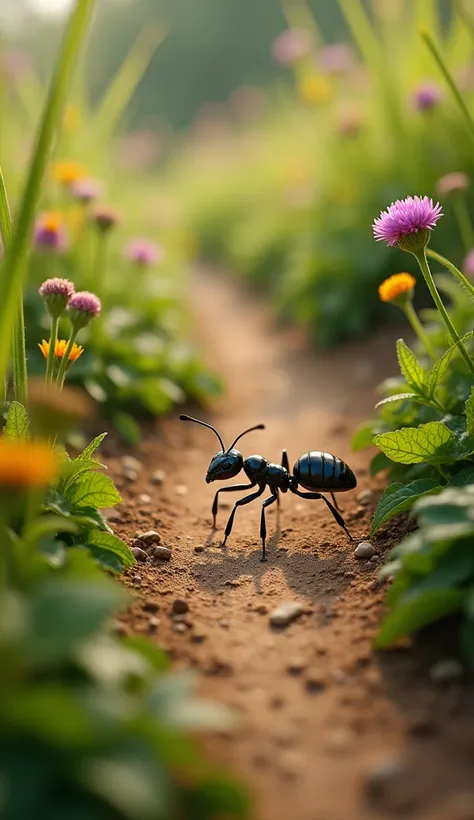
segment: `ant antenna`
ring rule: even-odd
[[[180,420],[189,422],[193,422],[206,427],[212,430],[216,435],[220,443],[223,452],[225,452],[225,446],[221,437],[217,430],[211,425],[207,423],[184,414],[179,416]]]
[[[228,448],[227,452],[229,452],[242,437],[248,433],[257,430],[265,429],[265,425],[263,424],[259,424],[247,429],[240,434],[238,436],[234,441],[230,447]]]

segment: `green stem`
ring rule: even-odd
[[[474,140],[474,120],[445,62],[439,47],[426,29],[420,26],[420,34],[442,73],[464,117],[470,137]]]
[[[436,359],[436,355],[429,339],[422,324],[419,319],[411,301],[408,301],[403,309],[408,320],[415,333],[431,358]]]
[[[452,263],[447,259],[432,249],[426,248],[426,255],[443,265],[455,278],[457,278],[461,286],[468,292],[472,299],[474,299],[474,286],[466,276]]]
[[[57,384],[60,390],[62,390],[64,383],[66,372],[67,367],[69,360],[69,356],[73,348],[77,335],[78,331],[73,328],[71,333],[65,353],[61,360],[60,366],[58,371],[57,380]]]
[[[55,354],[56,341],[58,336],[59,318],[53,316],[51,324],[51,330],[49,347],[46,370],[46,375],[45,379],[47,383],[52,382],[53,378],[53,370]]]
[[[462,240],[465,248],[465,252],[469,252],[474,246],[474,235],[469,212],[465,198],[463,194],[458,196],[456,195],[452,197],[453,210],[454,210]]]
[[[413,253],[417,260],[431,295],[449,334],[451,338],[458,348],[466,363],[471,374],[474,376],[474,363],[471,358],[454,326],[442,301],[435,284],[426,256],[425,249]]]

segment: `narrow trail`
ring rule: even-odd
[[[380,616],[385,587],[376,578],[383,559],[380,554],[368,562],[356,560],[344,535],[322,503],[284,496],[280,515],[273,507],[268,512],[268,563],[260,563],[259,530],[260,502],[239,510],[227,549],[220,547],[233,493],[220,506],[217,531],[212,531],[210,509],[215,488],[205,485],[206,468],[218,445],[210,431],[170,419],[142,444],[138,457],[144,466],[136,483],[124,485],[124,505],[117,531],[131,543],[137,532],[155,528],[172,551],[171,561],[139,565],[127,580],[137,593],[137,601],[124,621],[126,630],[153,635],[169,652],[176,668],[196,667],[202,674],[202,693],[233,708],[241,719],[237,733],[204,741],[211,756],[246,779],[255,796],[255,820],[361,820],[402,816],[419,820],[474,820],[474,700],[463,682],[437,688],[429,679],[428,670],[435,659],[452,657],[452,647],[395,651],[377,656],[371,646]],[[267,430],[252,433],[240,443],[245,456],[256,452],[278,462],[283,448],[288,449],[291,466],[308,449],[324,449],[346,459],[359,478],[358,490],[340,498],[347,524],[357,539],[366,536],[376,499],[363,509],[356,501],[359,491],[374,487],[369,475],[367,453],[351,454],[350,440],[354,425],[372,412],[375,383],[394,370],[393,335],[383,334],[368,342],[317,355],[305,351],[303,338],[294,331],[276,331],[260,300],[241,293],[235,284],[216,274],[201,273],[194,280],[190,297],[195,314],[196,334],[211,366],[225,376],[227,392],[211,416],[227,443],[246,427],[264,421]],[[269,614],[281,602],[301,602],[304,614],[282,631],[270,627]],[[177,619],[170,617],[172,602],[179,597],[189,604],[189,612]],[[154,485],[149,478],[159,468],[167,475],[162,487]],[[389,760],[388,773],[375,776],[374,765]],[[118,478],[123,471],[118,457],[110,459],[111,469]],[[381,553],[390,546],[390,532],[376,544]]]

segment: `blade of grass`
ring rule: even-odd
[[[19,295],[13,332],[12,346],[13,350],[13,372],[14,394],[15,400],[23,404],[26,400],[27,384],[27,372],[23,296],[21,290]],[[5,251],[9,248],[12,236],[12,220],[3,173],[0,167],[0,231]],[[5,393],[2,400],[6,400],[6,379],[2,382]]]
[[[139,35],[126,58],[112,80],[102,99],[94,116],[92,126],[96,125],[104,140],[108,140],[112,135],[117,125],[147,69],[158,47],[164,40],[168,32],[164,27],[154,27],[145,30]]]
[[[66,98],[79,50],[87,31],[95,0],[77,0],[75,7],[69,19],[50,83],[47,99],[43,112],[36,139],[34,154],[31,162],[10,244],[6,251],[5,260],[1,270],[0,281],[0,384],[5,379],[9,362],[10,340],[16,315],[15,306],[21,294],[26,273],[28,255],[35,211],[56,130]]]
[[[458,88],[446,64],[439,48],[430,34],[422,25],[419,30],[422,38],[438,66],[446,81],[458,105],[465,120],[470,137],[474,140],[474,121],[461,93]]]

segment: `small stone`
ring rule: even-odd
[[[228,586],[234,588],[240,587],[240,582],[237,580],[227,580],[224,582],[224,586]]]
[[[188,494],[188,487],[185,485],[178,485],[175,487],[175,491],[176,495],[183,497]]]
[[[131,483],[135,482],[138,478],[138,473],[132,470],[124,470],[123,475],[126,480]]]
[[[367,506],[371,501],[373,497],[373,491],[370,489],[363,489],[356,497],[357,502],[362,506]]]
[[[223,629],[229,629],[230,626],[229,621],[225,620],[226,619],[222,619],[218,621],[218,625]]]
[[[369,801],[380,808],[397,811],[409,808],[414,804],[415,800],[414,784],[410,775],[410,770],[405,760],[397,755],[377,762],[366,774],[364,784],[365,795]]]
[[[301,672],[305,669],[307,665],[303,658],[294,658],[287,664],[286,669],[288,674],[296,676],[301,674]]]
[[[322,671],[316,668],[315,669],[309,670],[305,678],[305,686],[307,690],[312,693],[322,692],[326,687],[326,678]]]
[[[282,604],[272,611],[269,616],[270,624],[275,627],[285,627],[302,615],[304,611],[304,607],[298,602],[291,602]]]
[[[129,455],[122,456],[121,462],[124,472],[130,471],[138,474],[142,468],[142,465],[140,461],[134,457]]]
[[[207,639],[207,635],[205,633],[201,632],[194,632],[191,637],[191,642],[194,643],[202,643]]]
[[[172,551],[167,547],[161,546],[156,546],[153,553],[155,559],[161,561],[169,561],[172,555]]]
[[[194,547],[194,553],[198,554],[204,552],[204,548],[202,545],[198,545]]]
[[[141,493],[138,497],[138,500],[140,504],[142,504],[146,505],[150,504],[152,500],[150,495],[145,493]]]
[[[161,485],[164,483],[166,476],[164,471],[162,470],[157,470],[152,473],[152,474],[150,478],[150,482],[155,485]]]
[[[106,508],[102,510],[103,517],[104,516],[108,522],[115,523],[120,522],[122,518],[122,512],[114,508]]]
[[[145,532],[137,532],[136,535],[137,540],[148,546],[161,544],[161,537],[159,533],[154,530],[150,530]]]
[[[135,587],[140,587],[142,582],[141,576],[137,574],[138,575],[134,575],[132,580]]]
[[[141,548],[137,546],[131,548],[131,551],[134,556],[136,560],[144,563],[148,560],[148,556],[146,552]]]
[[[364,542],[360,542],[354,552],[354,556],[359,559],[369,559],[373,557],[376,553],[375,548],[369,542],[365,541]]]
[[[458,681],[463,677],[464,672],[463,667],[459,660],[455,659],[447,659],[438,662],[432,665],[429,671],[429,678],[435,683],[442,685]]]
[[[186,614],[189,610],[189,606],[186,600],[182,599],[174,599],[172,606],[172,614]]]
[[[151,600],[147,600],[143,605],[143,610],[146,612],[154,613],[158,611],[159,609],[159,604],[157,601]]]
[[[268,614],[268,607],[264,604],[260,604],[255,607],[254,610],[257,614],[264,615]]]
[[[173,625],[173,630],[178,633],[183,633],[187,632],[188,628],[188,626],[184,623],[178,623]]]
[[[156,616],[153,616],[149,618],[148,625],[150,631],[155,631],[159,625],[160,621],[159,620]]]

